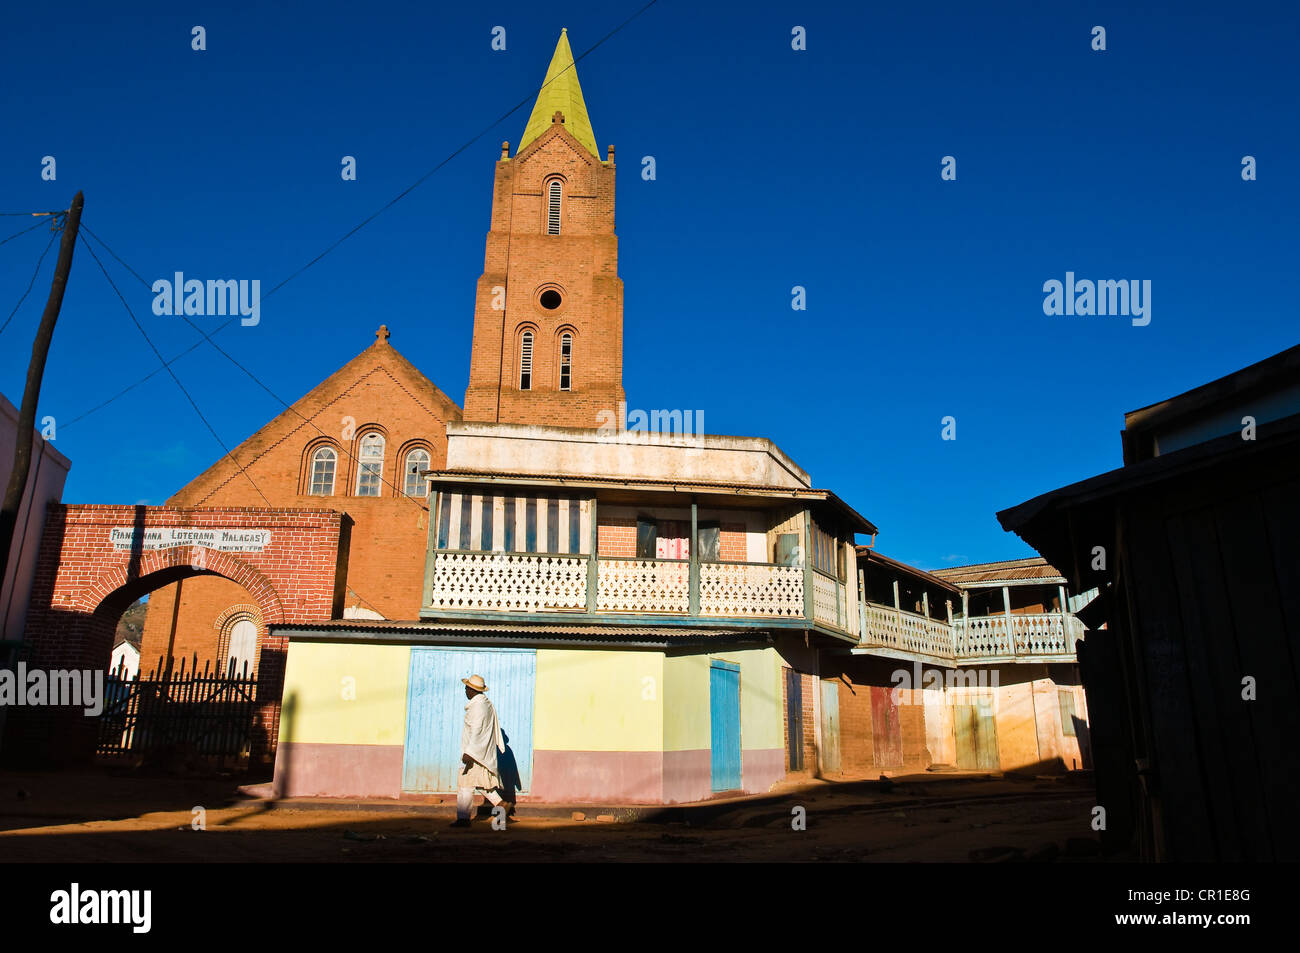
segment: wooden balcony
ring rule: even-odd
[[[848,613],[845,587],[833,578],[808,567],[751,562],[691,562],[687,560],[606,557],[582,555],[452,551],[437,551],[432,556],[423,615],[502,613],[526,615],[558,613],[609,616],[784,622],[796,627],[810,625],[806,580],[812,577],[811,621],[820,626],[845,632]]]
[[[866,602],[861,604],[861,634],[859,648],[881,650],[883,654],[953,664],[959,663],[1039,660],[1046,661],[1075,661],[1075,643],[1084,637],[1085,628],[1078,618],[1068,613],[1017,614],[954,619],[952,624],[881,604]]]

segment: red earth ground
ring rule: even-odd
[[[1095,796],[1086,773],[1051,779],[980,776],[922,775],[884,781],[784,782],[766,796],[663,809],[522,805],[501,831],[485,816],[467,830],[449,829],[453,807],[425,802],[354,802],[254,799],[240,793],[234,778],[182,779],[98,771],[76,774],[0,772],[0,862],[179,861],[183,862],[566,861],[1038,861],[1067,862],[1097,859],[1097,836],[1091,827]],[[806,815],[806,830],[794,830],[792,822],[801,807]],[[203,829],[195,829],[196,808],[203,808]]]

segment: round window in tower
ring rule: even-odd
[[[560,292],[552,288],[548,288],[540,294],[538,301],[545,310],[555,310],[559,308],[563,300]]]

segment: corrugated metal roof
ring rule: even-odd
[[[577,639],[617,642],[656,642],[679,641],[695,638],[721,639],[732,638],[761,639],[766,637],[767,630],[760,628],[717,628],[702,626],[590,625],[563,623],[496,623],[471,620],[452,622],[434,622],[357,619],[342,619],[319,623],[281,624],[270,627],[278,633],[299,633],[325,635],[331,633],[366,633],[374,636],[393,635],[467,635],[497,637],[507,639],[535,639],[542,638]]]
[[[894,568],[953,592],[958,591],[957,585],[950,580],[942,578],[938,575],[887,556],[869,547],[860,545],[856,547],[858,558],[871,562]]]
[[[932,570],[933,575],[955,585],[993,584],[999,582],[1024,582],[1029,581],[1052,582],[1065,582],[1062,574],[1041,557],[1030,557],[1025,559],[1008,560]]]

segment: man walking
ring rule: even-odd
[[[463,680],[467,700],[462,738],[462,769],[459,777],[457,799],[457,819],[452,827],[469,827],[475,791],[480,788],[489,802],[495,807],[504,803],[497,790],[501,785],[498,769],[498,751],[504,752],[505,748],[495,709],[486,696],[487,687],[481,675],[474,674]]]

